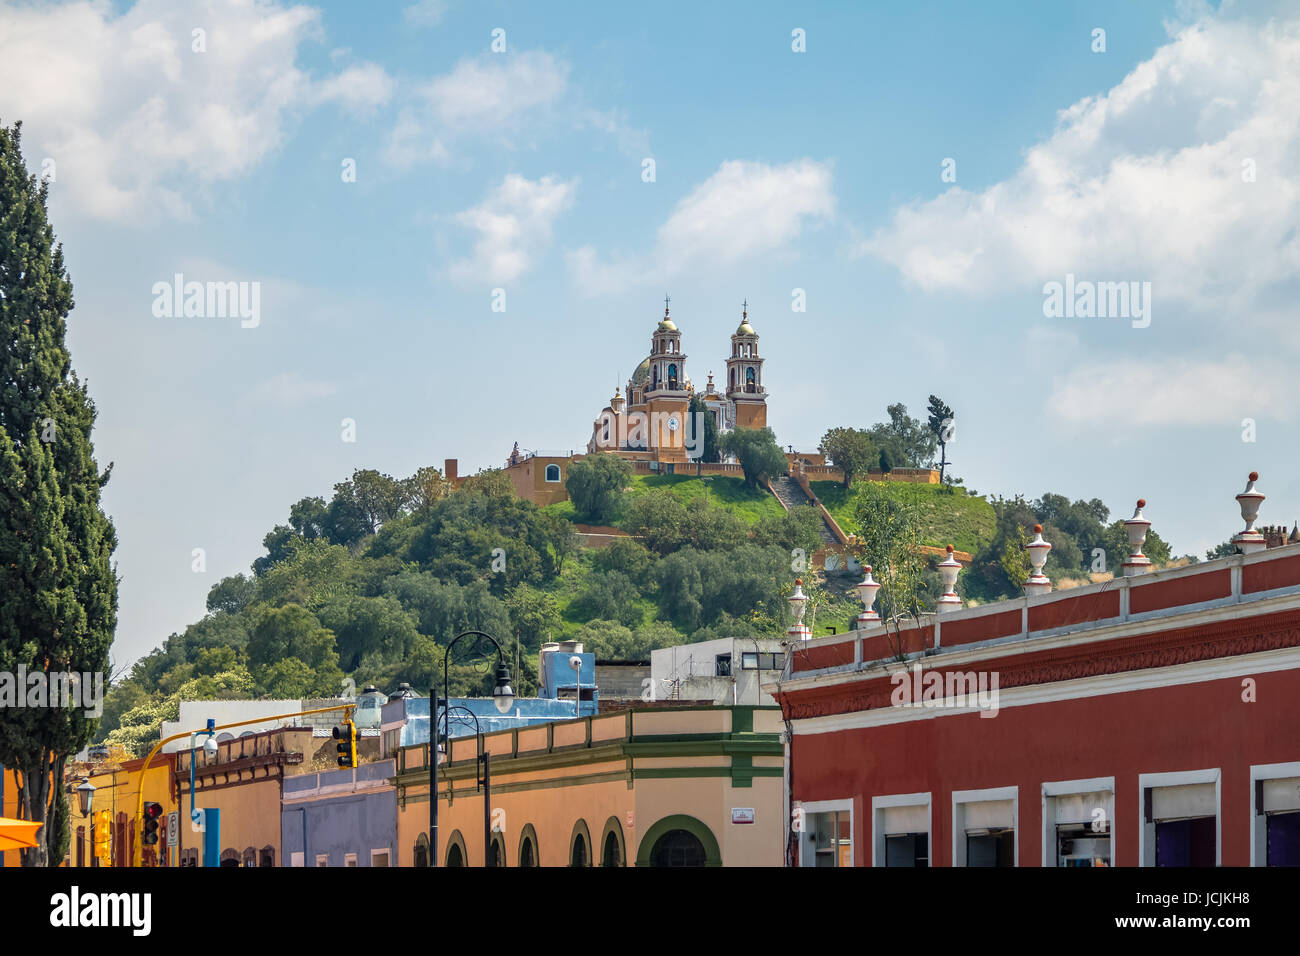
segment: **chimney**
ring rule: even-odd
[[[1027,546],[1031,568],[1031,573],[1023,585],[1026,595],[1031,596],[1046,594],[1051,591],[1051,582],[1042,571],[1052,546],[1042,538],[1042,525],[1034,525],[1035,538]]]
[[[939,570],[944,588],[944,592],[938,599],[936,603],[936,612],[942,614],[961,609],[963,603],[955,590],[955,586],[961,565],[955,558],[953,554],[954,549],[952,545],[947,545],[947,558],[938,564]]]
[[[802,591],[802,579],[796,579],[794,590],[791,596],[787,599],[790,605],[794,620],[787,632],[790,639],[800,641],[808,640],[811,636],[810,628],[802,622],[806,609],[808,598]]]
[[[444,478],[454,484],[458,478],[458,459],[451,458],[444,461]]]
[[[549,671],[547,665],[548,658],[559,651],[560,643],[547,641],[542,644],[539,651],[539,672],[540,695],[546,698],[554,698],[556,694],[555,688],[550,686]]]
[[[879,624],[881,620],[879,615],[873,608],[877,593],[882,586],[872,578],[872,565],[867,565],[864,570],[864,579],[855,588],[864,607],[863,612],[858,615],[856,626],[859,631]]]
[[[1247,526],[1233,538],[1232,542],[1242,554],[1251,554],[1265,549],[1267,545],[1265,538],[1253,526],[1265,496],[1256,489],[1255,484],[1258,479],[1258,473],[1252,471],[1248,476],[1248,483],[1244,491],[1236,496],[1242,518]]]
[[[1142,510],[1146,505],[1145,499],[1138,499],[1133,517],[1124,522],[1131,553],[1121,566],[1124,576],[1134,576],[1150,571],[1151,561],[1142,552],[1142,547],[1151,522],[1143,517]]]

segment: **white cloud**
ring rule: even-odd
[[[208,184],[248,173],[281,145],[294,112],[331,100],[355,111],[382,102],[390,92],[380,69],[364,63],[320,84],[295,64],[300,45],[320,38],[319,12],[307,7],[233,0],[140,0],[120,14],[107,3],[77,2],[48,7],[0,2],[0,114],[8,121],[24,119],[26,153],[34,167],[47,156],[56,162],[55,196],[98,218],[129,219],[160,211],[177,217],[190,216],[195,196]],[[194,29],[204,29],[205,52],[194,51]]]
[[[670,277],[695,269],[725,266],[781,250],[799,237],[808,223],[833,218],[835,207],[831,165],[806,159],[780,165],[734,160],[724,162],[717,172],[677,203],[669,217],[657,231],[653,254],[645,261],[616,260],[604,263],[590,245],[569,252],[568,260],[575,284],[588,295],[613,293],[640,282]]]
[[[480,57],[462,60],[451,72],[422,84],[400,111],[385,152],[389,162],[402,169],[427,161],[446,162],[451,157],[448,143],[459,137],[478,135],[507,137],[524,121],[554,106],[566,92],[569,65],[540,50],[514,54],[485,54]]]
[[[1052,420],[1064,424],[1139,426],[1239,426],[1243,418],[1292,420],[1296,409],[1295,391],[1289,369],[1281,363],[1235,355],[1209,359],[1176,358],[1154,361],[1130,359],[1080,366],[1055,380],[1047,405]]]
[[[1204,307],[1240,301],[1241,293],[1300,275],[1300,125],[1300,21],[1262,24],[1203,15],[1197,22],[1170,30],[1172,39],[1104,95],[1085,98],[1061,112],[1055,134],[1029,149],[1021,167],[1011,178],[976,193],[955,186],[936,198],[904,207],[859,249],[894,264],[907,279],[925,289],[979,293],[1030,288],[1070,272],[1087,279],[1152,281],[1158,296]],[[1258,181],[1243,182],[1243,164],[1253,162]]]
[[[448,0],[417,0],[419,1],[407,7],[403,11],[406,21],[417,26],[437,26],[442,20],[448,8]]]
[[[563,93],[567,82],[568,66],[542,50],[509,55],[485,54],[477,58],[462,60],[450,74],[436,78],[424,86],[420,93],[437,120],[449,126],[471,126],[478,130],[502,126],[519,114],[545,106],[557,100]]]
[[[551,244],[554,220],[572,205],[576,182],[563,182],[549,176],[533,181],[512,173],[483,203],[465,210],[454,217],[456,223],[478,234],[472,257],[454,262],[447,269],[449,277],[462,281],[508,282],[527,272],[542,252]]]
[[[393,93],[395,83],[383,68],[373,63],[362,63],[346,69],[336,76],[326,79],[319,84],[316,93],[316,101],[322,103],[335,102],[351,113],[362,115],[372,112],[377,108],[388,103]]]

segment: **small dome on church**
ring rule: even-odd
[[[741,335],[752,335],[756,334],[746,317],[742,322],[738,328],[736,334]]]
[[[670,317],[666,317],[658,323],[657,330],[660,331],[677,331],[677,328]]]

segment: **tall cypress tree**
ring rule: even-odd
[[[91,433],[96,413],[85,386],[74,374],[65,341],[66,319],[73,306],[71,283],[47,216],[47,185],[28,173],[21,152],[21,123],[0,130],[0,673],[106,673],[117,613],[117,576],[111,562],[117,534],[100,506],[100,493],[112,468],[100,473],[94,460]],[[23,865],[58,865],[66,839],[50,831],[58,822],[65,760],[90,741],[98,720],[86,718],[84,706],[0,708],[0,763],[19,775],[20,816],[49,824],[39,832],[40,846],[23,853]]]

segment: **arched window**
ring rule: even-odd
[[[559,482],[561,479],[561,468],[556,464],[548,464],[545,470],[545,481],[550,482]]]
[[[668,382],[669,388],[674,389],[677,387],[678,371],[676,363],[673,363],[668,365]]]
[[[606,837],[602,857],[602,866],[611,867],[616,867],[621,865],[621,852],[617,835],[613,832],[609,832]]]
[[[651,865],[657,867],[704,867],[706,860],[705,848],[697,836],[684,829],[674,829],[665,833],[656,841],[651,853]]]
[[[751,367],[746,370],[746,392],[756,392],[755,377],[755,370]]]
[[[571,858],[571,866],[578,867],[585,867],[589,865],[586,843],[582,834],[578,834],[575,838],[572,849]]]
[[[231,848],[222,851],[220,858],[220,867],[240,867],[240,856],[239,851]]]
[[[539,865],[539,859],[537,841],[535,830],[531,823],[525,825],[521,833],[519,849],[519,866],[524,867],[535,867]]]
[[[275,867],[275,848],[269,845],[262,848],[260,852],[260,867]]]
[[[463,836],[459,830],[454,830],[449,838],[445,866],[450,867],[463,867],[468,866],[468,857]]]
[[[251,847],[247,847],[243,854],[243,866],[251,868],[256,867],[256,851]]]
[[[428,868],[429,864],[428,839],[426,835],[422,833],[418,836],[414,849],[414,866],[417,868]]]
[[[490,867],[500,867],[504,868],[506,865],[506,859],[505,848],[503,839],[499,833],[493,833],[489,848],[487,865]]]

